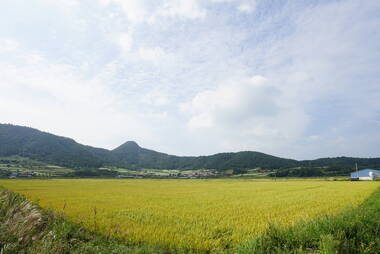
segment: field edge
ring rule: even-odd
[[[310,220],[301,222],[289,227],[276,225],[269,225],[268,229],[260,236],[256,237],[237,248],[237,253],[241,254],[254,253],[260,254],[273,253],[373,253],[380,253],[380,186],[358,207],[353,209],[347,209],[335,215],[328,215]]]

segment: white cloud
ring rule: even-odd
[[[198,0],[165,0],[162,7],[158,10],[158,15],[175,17],[179,17],[191,19],[201,19],[205,17],[206,15],[206,10],[200,6]]]
[[[166,105],[170,102],[169,97],[167,93],[157,89],[143,95],[142,100],[143,103],[149,104],[155,106],[161,106]]]
[[[138,53],[142,60],[156,62],[159,60],[166,55],[163,49],[159,47],[149,48],[144,47],[140,47]]]
[[[206,15],[206,9],[201,6],[198,0],[163,0],[159,1],[139,0],[98,0],[102,6],[107,6],[114,5],[119,6],[122,10],[127,16],[130,21],[134,23],[143,23],[154,24],[158,18],[163,17],[170,17],[190,19],[203,19]]]
[[[255,11],[256,6],[255,1],[246,1],[242,3],[236,8],[241,12],[246,13],[251,13]]]
[[[0,74],[1,78],[0,87],[0,108],[1,122],[6,122],[34,127],[57,134],[71,137],[82,143],[98,146],[108,147],[119,144],[120,140],[110,143],[110,138],[124,136],[128,133],[140,132],[144,127],[138,127],[138,117],[135,113],[122,110],[119,105],[122,100],[117,93],[112,92],[106,85],[96,78],[86,79],[72,66],[64,64],[51,63],[39,52],[31,52],[20,46],[13,53],[13,55],[0,60]],[[110,130],[109,126],[119,126]]]
[[[60,6],[64,6],[68,8],[70,8],[79,7],[80,3],[80,1],[78,0],[56,0],[52,2]],[[50,2],[51,2],[51,1],[47,1]]]
[[[119,33],[116,37],[115,39],[122,52],[124,56],[129,54],[132,48],[133,44],[133,33],[131,28],[129,32],[127,32]]]
[[[127,16],[130,21],[135,22],[143,22],[147,19],[148,11],[147,5],[147,1],[143,0],[98,0],[101,5],[104,6],[115,5],[119,6],[122,10]]]
[[[181,110],[191,115],[188,125],[194,131],[198,133],[212,129],[219,137],[224,149],[231,150],[239,150],[243,147],[247,149],[252,148],[259,149],[273,149],[274,146],[283,147],[302,135],[309,119],[299,106],[298,102],[289,100],[277,85],[273,84],[265,78],[261,76],[253,76],[253,77],[229,81],[217,87],[216,89],[204,91],[197,94],[189,103],[182,105]]]
[[[232,4],[236,5],[236,9],[240,12],[249,14],[254,12],[256,8],[256,0],[211,0],[212,3],[225,3]]]
[[[19,43],[16,41],[12,39],[6,38],[0,38],[0,54],[10,52],[15,50],[19,47]]]
[[[66,10],[69,9],[76,8],[80,6],[80,1],[78,0],[57,0],[53,1],[47,0],[36,0],[39,2],[45,5],[48,5],[53,6],[56,8],[65,8]]]
[[[192,117],[190,123],[190,127],[214,127],[219,121],[223,121],[223,124],[229,124],[249,118],[255,117],[259,114],[264,115],[267,113],[270,115],[275,114],[276,106],[272,97],[279,92],[272,86],[268,85],[266,79],[261,76],[253,76],[255,77],[226,82],[215,89],[203,91],[194,96],[190,103],[183,106],[184,109],[192,113]]]

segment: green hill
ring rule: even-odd
[[[105,162],[109,160],[109,151],[103,149],[86,146],[79,144],[72,139],[54,135],[31,128],[5,124],[0,124],[0,156],[8,156],[17,155],[45,162],[67,167],[99,167]]]
[[[214,169],[218,170],[235,169],[250,169],[259,167],[267,169],[273,169],[303,167],[321,167],[330,166],[339,168],[346,167],[351,167],[357,162],[359,166],[380,167],[380,158],[360,158],[342,157],[300,161],[272,156],[267,154],[251,151],[246,151],[234,153],[223,153],[207,156],[180,156],[170,155],[143,148],[133,141],[129,141],[113,150],[110,150],[83,145],[78,143],[72,139],[55,135],[40,131],[36,129],[8,124],[0,124],[0,156],[12,156],[16,155],[44,162],[66,167],[75,168],[97,168],[107,166],[113,166],[137,169],[142,168],[169,169]]]

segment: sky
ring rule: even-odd
[[[135,140],[140,146],[175,155],[202,155],[249,150],[296,159],[343,156],[380,157],[380,1],[375,0],[125,0],[0,0],[0,122],[32,127],[58,135],[70,137],[83,144],[112,149],[129,140]]]

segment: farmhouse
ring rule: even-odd
[[[364,170],[355,171],[357,172],[352,172],[350,177],[352,181],[353,180],[379,180],[380,178],[380,172],[379,170],[369,169],[362,169]]]

